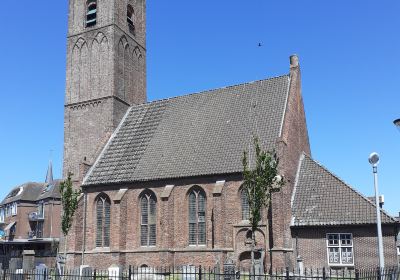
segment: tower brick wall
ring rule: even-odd
[[[87,1],[69,0],[69,24],[67,43],[67,58],[66,77],[64,155],[63,176],[66,177],[69,171],[74,174],[75,185],[79,185],[80,180],[83,176],[80,172],[79,165],[83,162],[89,165],[93,164],[99,153],[120,122],[130,105],[146,102],[146,91],[145,6],[145,0],[103,1],[96,1],[96,24],[92,26],[86,26]],[[129,4],[134,10],[133,18],[134,28],[130,27],[127,20],[127,8]]]

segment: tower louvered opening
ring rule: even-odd
[[[95,0],[89,0],[87,3],[86,22],[86,27],[90,27],[96,25],[97,21],[97,1]]]
[[[132,35],[135,35],[135,15],[133,7],[130,5],[128,5],[127,8],[127,21],[129,30]]]

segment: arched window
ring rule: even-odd
[[[146,192],[141,195],[140,199],[141,215],[141,246],[155,246],[156,244],[156,198],[153,192]]]
[[[96,247],[109,247],[110,243],[110,200],[105,194],[101,194],[96,200]]]
[[[133,7],[130,5],[128,5],[127,8],[127,21],[130,33],[133,33],[131,34],[135,35],[135,15]]]
[[[247,194],[245,190],[243,188],[240,193],[241,202],[242,220],[249,220],[250,214],[249,204]]]
[[[96,25],[97,15],[97,1],[95,0],[88,0],[87,3],[86,22],[86,27],[90,27]]]
[[[190,192],[189,195],[189,245],[206,245],[206,223],[205,216],[206,202],[205,195],[204,191],[195,189]]]

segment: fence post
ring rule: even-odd
[[[2,277],[3,275],[2,279],[5,280],[6,278],[6,274],[7,270],[5,269],[4,268],[3,273]]]
[[[286,267],[286,280],[289,280],[289,269],[290,268]]]
[[[93,280],[96,280],[96,272],[97,274],[96,269],[94,269],[93,278]]]
[[[377,267],[376,272],[377,270],[377,280],[380,280],[381,278],[381,272],[380,267]]]
[[[128,280],[132,280],[132,267],[133,266],[129,265],[128,274]]]
[[[199,269],[199,280],[202,280],[202,267],[200,264]]]
[[[326,280],[326,271],[325,267],[323,267],[322,272],[322,276],[323,280]]]
[[[359,280],[359,271],[357,268],[355,271],[355,280]]]

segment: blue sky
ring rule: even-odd
[[[400,116],[400,38],[398,34],[400,1],[341,0],[333,1],[280,1],[248,0],[159,1],[147,0],[147,68],[148,99],[153,100],[285,74],[289,71],[289,54],[299,54],[302,73],[303,95],[313,157],[359,191],[367,195],[374,194],[371,168],[367,159],[372,150],[380,153],[379,178],[380,190],[385,196],[385,207],[392,215],[400,211],[400,133],[391,122]],[[24,1],[2,1],[0,12],[0,91],[1,97],[0,124],[0,197],[4,197],[12,187],[27,181],[44,181],[51,149],[55,176],[60,177],[62,165],[63,133],[63,103],[65,80],[67,0]]]

